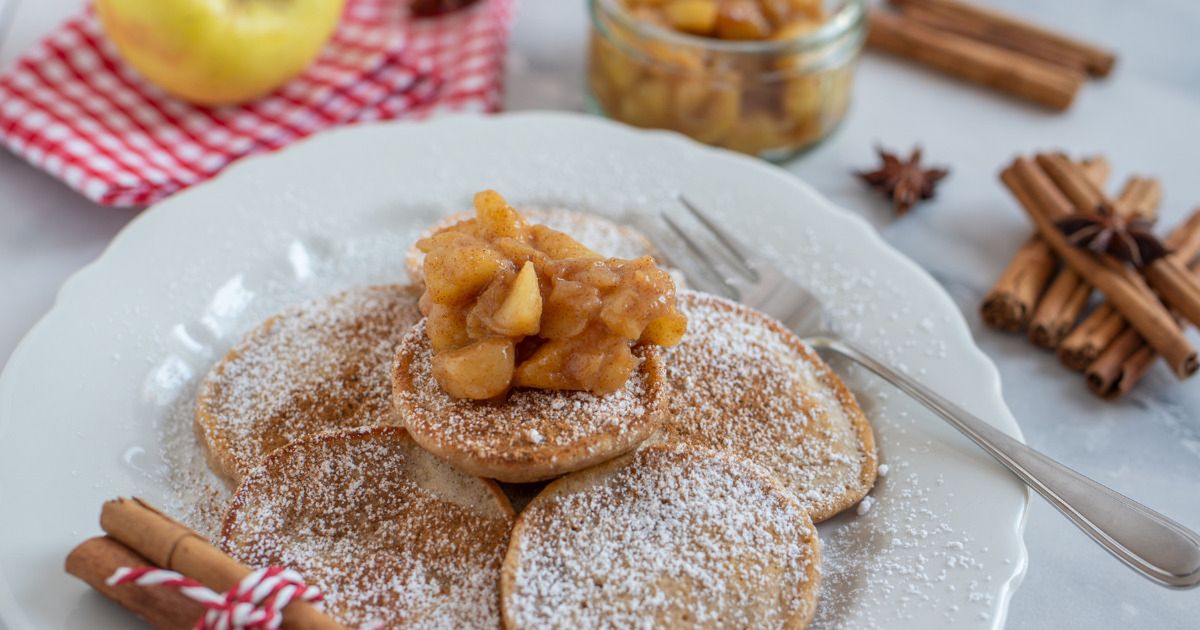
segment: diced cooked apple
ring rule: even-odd
[[[540,336],[546,339],[555,339],[571,337],[580,334],[591,320],[601,308],[601,299],[597,288],[578,282],[556,278],[543,306]]]
[[[567,235],[542,225],[532,225],[530,231],[534,246],[552,258],[557,259],[583,258],[594,259],[604,259],[601,255],[586,247]]]
[[[695,34],[704,35],[712,33],[717,23],[718,7],[715,0],[674,0],[664,6],[664,13],[669,23],[678,30]]]
[[[534,261],[539,267],[550,259],[544,253],[538,250],[521,240],[514,238],[502,238],[494,241],[493,245],[503,256],[512,261],[518,266],[522,266],[527,261]]]
[[[462,246],[450,248],[435,248],[426,257],[424,264],[424,276],[431,299],[437,304],[457,304],[474,297],[487,286],[492,279],[506,264],[497,251],[483,244],[463,244]]]
[[[452,397],[478,400],[494,398],[506,392],[512,379],[515,361],[515,349],[511,339],[493,338],[476,342],[460,349],[443,351],[435,354],[432,360],[433,375],[444,391]]]
[[[458,308],[434,303],[429,310],[426,323],[427,335],[435,352],[440,352],[465,346],[471,341],[467,331],[464,311]]]
[[[604,355],[600,370],[592,376],[588,382],[594,385],[588,390],[598,395],[605,395],[619,390],[628,380],[638,363],[629,346],[623,342],[609,344]]]
[[[676,312],[657,318],[648,323],[638,342],[657,345],[666,347],[678,344],[686,333],[688,323],[686,317],[680,313]]]
[[[513,375],[513,386],[542,389],[567,389],[571,387],[571,382],[562,368],[565,362],[576,348],[570,340],[551,340],[541,346],[528,358],[517,367]]]
[[[500,194],[493,190],[486,190],[475,194],[474,203],[479,224],[484,233],[492,238],[515,237],[520,235],[524,226],[524,220],[516,210],[510,206]]]
[[[506,297],[491,318],[492,327],[497,333],[509,336],[526,336],[539,334],[543,305],[538,276],[534,264],[526,261],[513,282]]]
[[[719,10],[716,22],[716,36],[722,39],[741,40],[750,40],[765,39],[771,31],[771,26],[757,2],[753,0],[737,0],[722,4]]]

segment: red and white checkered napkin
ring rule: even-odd
[[[281,147],[323,129],[361,121],[422,117],[438,111],[495,111],[500,105],[503,64],[513,0],[483,0],[467,9],[437,18],[409,19],[404,0],[349,0],[340,26],[312,66],[272,94],[245,105],[210,108],[194,106],[165,94],[122,62],[114,46],[105,37],[91,8],[66,22],[0,76],[0,143],[91,199],[107,206],[147,205],[212,176],[240,157]]]

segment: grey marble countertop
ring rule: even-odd
[[[868,54],[861,65],[852,109],[845,124],[824,144],[784,166],[844,207],[871,221],[888,241],[931,272],[959,304],[981,347],[999,365],[1008,404],[1020,422],[1029,443],[1065,463],[1189,525],[1200,529],[1200,380],[1179,383],[1159,364],[1135,391],[1119,404],[1100,402],[1087,391],[1079,375],[1062,369],[1051,355],[1033,350],[1022,338],[997,333],[980,325],[976,305],[1031,228],[996,180],[998,168],[1016,153],[1049,147],[1110,154],[1117,178],[1133,172],[1157,174],[1165,186],[1163,222],[1170,226],[1200,202],[1200,59],[1194,36],[1200,29],[1200,4],[1188,0],[1035,2],[1031,0],[990,0],[1111,45],[1122,54],[1115,73],[1106,81],[1089,84],[1069,114],[1051,114],[954,82],[918,68]],[[1008,619],[1011,628],[1192,628],[1200,617],[1200,592],[1173,592],[1157,587],[1119,565],[1041,500],[1034,498],[1027,526],[1029,572],[1013,599]],[[137,212],[96,207],[6,152],[0,152],[0,284],[6,296],[0,314],[0,360],[6,359],[22,335],[50,307],[58,287],[68,275],[95,257]],[[583,0],[522,0],[510,58],[507,103],[510,109],[581,109],[586,19]],[[898,221],[880,199],[868,194],[848,172],[873,163],[873,144],[905,149],[921,142],[929,159],[954,168],[935,200]],[[0,0],[0,15],[15,7],[13,24],[0,48],[0,64],[6,64],[80,4],[80,0]]]

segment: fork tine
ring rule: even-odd
[[[730,293],[728,288],[711,274],[697,269],[696,264],[690,261],[691,256],[682,251],[682,246],[673,242],[667,243],[660,237],[651,236],[651,240],[657,248],[659,254],[663,256],[662,261],[671,267],[672,271],[682,274],[685,284],[677,285],[677,288],[685,288],[723,296],[733,299],[737,299],[737,295]],[[680,260],[687,260],[688,265],[676,264]]]
[[[759,280],[759,274],[753,261],[755,256],[749,249],[730,234],[718,226],[704,213],[684,196],[681,193],[678,197],[679,202],[728,250],[734,260],[738,262],[745,272],[755,280]]]
[[[694,257],[700,261],[709,272],[724,288],[726,293],[736,298],[740,295],[740,291],[731,281],[733,276],[721,268],[720,264],[711,256],[684,230],[667,214],[662,213],[661,217],[674,234],[680,238]]]

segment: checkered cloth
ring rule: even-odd
[[[116,206],[143,206],[211,177],[240,157],[279,148],[328,127],[365,121],[424,117],[439,111],[495,111],[500,107],[503,61],[514,0],[484,0],[464,10],[436,18],[409,19],[405,0],[349,0],[339,27],[311,67],[273,93],[248,104],[210,108],[194,106],[169,96],[122,62],[114,46],[105,38],[91,7],[59,27],[0,76],[0,141],[10,150],[100,204]]]

